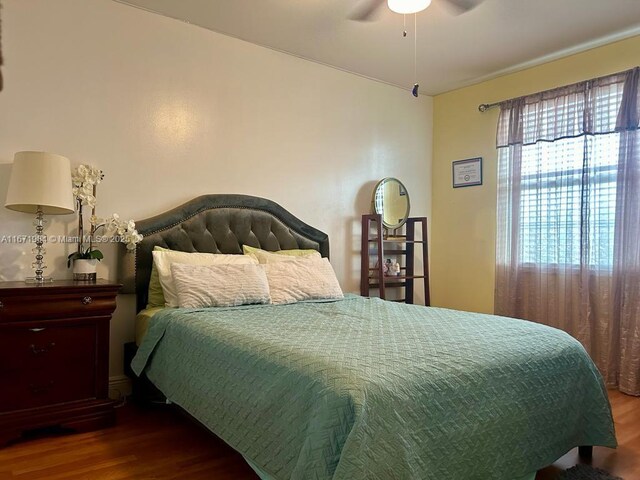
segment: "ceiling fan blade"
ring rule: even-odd
[[[455,14],[461,14],[471,10],[479,5],[484,0],[441,0],[446,3],[450,10]]]
[[[376,14],[378,10],[382,5],[386,3],[386,0],[369,0],[365,1],[362,1],[358,7],[356,7],[349,17],[349,19],[357,21],[371,21],[375,19]]]

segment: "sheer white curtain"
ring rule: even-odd
[[[505,102],[501,106],[497,140],[499,155],[498,188],[497,250],[495,304],[497,314],[529,319],[563,329],[581,341],[600,369],[609,385],[616,386],[626,393],[640,395],[640,143],[639,124],[640,110],[639,67],[629,71]]]

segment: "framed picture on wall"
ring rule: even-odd
[[[453,186],[455,188],[482,185],[482,156],[474,158],[456,161],[452,162]]]

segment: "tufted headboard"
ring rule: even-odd
[[[189,252],[243,254],[242,245],[258,247],[270,251],[301,248],[318,250],[324,257],[329,257],[329,240],[326,234],[304,223],[275,202],[257,197],[233,194],[212,194],[198,197],[178,207],[154,217],[136,222],[136,228],[144,237],[137,247],[133,255],[121,249],[120,276],[124,286],[123,293],[137,293],[136,307],[138,312],[147,305],[148,287],[152,264],[152,251],[155,246]]]

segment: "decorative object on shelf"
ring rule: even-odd
[[[482,185],[482,156],[470,159],[455,161],[452,164],[453,186],[455,188]]]
[[[380,298],[386,299],[387,288],[404,289],[404,298],[395,299],[410,304],[414,303],[414,286],[416,281],[423,280],[425,305],[430,306],[427,237],[427,217],[419,217],[407,218],[405,223],[406,235],[383,238],[383,221],[380,213],[362,215],[361,284],[361,295],[369,297],[372,289],[378,289]],[[415,249],[416,245],[422,245],[422,271],[416,272],[416,260]],[[420,236],[416,235],[416,224],[421,226]],[[404,258],[404,268],[397,260]],[[386,261],[382,261],[385,255],[389,255]]]
[[[379,181],[374,190],[372,201],[372,212],[382,215],[382,223],[385,229],[385,238],[387,238],[387,229],[396,230],[403,226],[409,216],[410,210],[410,202],[408,193],[406,187],[397,179],[390,176]]]
[[[397,261],[393,261],[389,269],[389,275],[392,276],[400,276],[401,272],[401,268],[399,263]]]
[[[36,246],[33,250],[35,261],[32,265],[36,276],[25,279],[29,283],[42,283],[52,281],[51,277],[44,277],[44,271],[47,267],[44,261],[46,251],[44,247],[45,239],[43,234],[45,222],[44,215],[61,215],[74,213],[74,205],[72,191],[70,187],[71,172],[69,159],[59,155],[43,152],[23,151],[15,154],[6,200],[5,207],[9,209],[21,212],[36,214],[35,226],[36,230],[34,239]]]
[[[385,263],[383,268],[383,272],[384,276],[391,277],[399,276],[401,273],[401,268],[400,264],[396,261],[388,258]]]
[[[73,280],[90,281],[96,281],[96,274],[97,262],[104,258],[104,254],[93,245],[97,239],[96,235],[100,229],[104,229],[105,236],[126,244],[127,250],[131,251],[135,249],[135,245],[141,241],[143,237],[138,233],[132,220],[124,221],[120,219],[118,213],[104,219],[96,217],[97,186],[104,178],[104,171],[89,165],[80,165],[72,171],[72,191],[75,198],[78,215],[78,250],[68,256],[68,268],[73,264]],[[91,207],[90,228],[89,236],[85,238],[84,229],[83,206]]]
[[[385,262],[385,265],[383,271],[385,276],[390,276],[394,274],[393,264],[391,259],[387,259]]]

